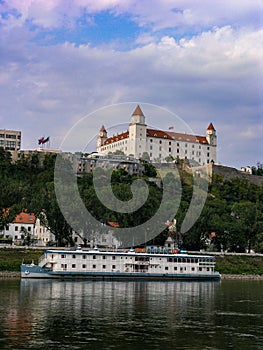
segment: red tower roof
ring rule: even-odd
[[[138,104],[132,115],[137,115],[144,116],[144,115],[139,105]]]
[[[212,123],[210,123],[207,129],[207,130],[211,130],[215,131],[215,129]]]

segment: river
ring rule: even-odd
[[[223,280],[219,282],[111,282],[95,281],[67,282],[47,280],[9,280],[1,279],[0,284],[0,350],[45,349],[97,349],[148,350],[195,349],[206,350],[231,349],[246,350],[263,349],[263,281]]]

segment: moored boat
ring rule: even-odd
[[[80,246],[75,250],[45,250],[38,264],[21,264],[21,278],[49,278],[72,279],[129,279],[133,280],[140,279],[171,280],[179,280],[183,279],[198,280],[213,280],[220,279],[220,274],[215,271],[215,258],[212,256],[190,254],[173,249],[152,246],[144,249],[143,248],[118,251],[103,251],[96,248],[89,250],[82,250]]]

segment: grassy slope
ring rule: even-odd
[[[216,256],[216,269],[222,274],[246,274],[263,275],[263,256],[256,256],[234,255],[226,255],[224,256]]]
[[[39,258],[42,254],[42,250],[22,249],[16,249],[6,248],[4,249],[0,249],[0,271],[19,271],[20,269],[20,265],[24,260],[24,263],[31,263],[33,259],[36,265],[37,263]]]

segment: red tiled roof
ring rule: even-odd
[[[34,224],[36,220],[35,216],[34,214],[30,214],[22,212],[21,213],[17,215],[13,222],[14,223],[30,224]]]
[[[107,222],[108,225],[112,227],[118,228],[119,226],[120,225],[116,222]]]
[[[215,131],[215,129],[212,123],[210,123],[207,129],[207,130],[211,130]]]
[[[139,105],[138,104],[132,115],[137,115],[144,116],[144,115]]]
[[[183,133],[178,133],[169,131],[165,131],[156,129],[146,129],[146,133],[147,137],[155,138],[166,139],[177,141],[191,142],[196,143],[204,144],[208,144],[208,142],[205,136],[192,135]],[[108,145],[115,142],[120,141],[129,137],[129,131],[127,131],[120,134],[114,135],[113,136],[106,139],[103,145]]]
[[[127,132],[124,132],[120,134],[114,135],[111,137],[106,139],[104,143],[103,144],[103,145],[107,145],[115,142],[120,141],[129,137],[129,131],[125,131]]]
[[[172,139],[172,138],[168,132],[162,130],[152,129],[148,129],[146,130],[146,134],[148,137],[157,138],[161,138]]]
[[[179,133],[168,131],[155,130],[151,129],[147,129],[147,136],[151,137],[162,138],[170,139],[176,141],[192,142],[194,143],[198,142],[202,144],[208,144],[208,142],[205,136],[191,135],[189,134]]]

